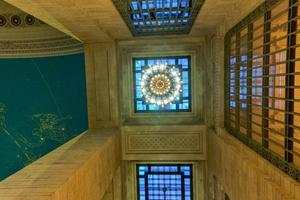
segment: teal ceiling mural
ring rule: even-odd
[[[87,130],[87,108],[84,63],[84,55],[80,54],[63,56],[38,58],[26,58],[0,59],[0,181],[56,148],[67,141]]]

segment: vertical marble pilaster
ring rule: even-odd
[[[214,82],[214,108],[215,112],[214,119],[216,128],[223,127],[224,127],[224,52],[224,45],[225,29],[225,25],[223,24],[218,27],[218,28],[212,40],[213,40],[212,48],[213,56],[212,54],[213,60],[213,70],[214,78],[213,76]]]
[[[94,44],[86,44],[84,50],[85,54],[86,74],[87,86],[88,106],[89,128],[112,127],[118,125],[118,100],[117,81],[116,52],[115,43],[98,43]]]

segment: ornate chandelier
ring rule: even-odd
[[[182,92],[181,87],[182,82],[181,77],[181,73],[177,72],[175,66],[161,65],[153,65],[155,66],[150,66],[145,69],[142,76],[141,81],[141,88],[143,96],[147,103],[154,104],[160,106],[162,106],[173,103],[174,101],[179,100],[180,93]]]

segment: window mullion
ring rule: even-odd
[[[180,199],[185,200],[185,188],[184,177],[182,174],[181,178],[181,182],[182,192],[182,198]],[[179,169],[178,167],[178,171],[181,171]]]
[[[253,38],[253,25],[252,23],[248,25],[248,33],[247,40],[248,38],[247,49],[247,90],[247,134],[249,138],[252,138],[252,113],[251,115],[252,107],[252,67],[253,61],[252,63],[253,50],[252,52],[253,44],[252,42]]]
[[[263,106],[263,110],[262,127],[269,127],[269,123],[268,119],[269,115],[269,109],[265,109],[269,107],[269,99],[265,98],[269,96],[269,87],[268,89],[269,83],[269,66],[270,60],[269,62],[270,44],[270,33],[271,25],[270,21],[271,17],[271,11],[267,11],[264,16],[264,22],[265,20],[264,29],[264,44],[263,55],[264,53],[263,60],[263,89],[262,87],[263,95],[263,103],[262,101]],[[268,139],[269,135],[268,130],[262,128],[262,144],[264,148],[268,148],[269,147],[269,143]]]
[[[239,131],[240,127],[240,113],[239,115],[240,107],[240,69],[241,63],[240,46],[240,33],[237,33],[236,36],[236,57],[235,74],[235,88],[236,96],[235,94],[236,104],[236,130]]]
[[[224,42],[225,50],[225,56],[224,60],[225,66],[224,79],[225,87],[224,85],[225,105],[224,110],[225,118],[230,119],[230,101],[231,103],[230,94],[230,71],[231,49],[232,48],[231,41],[229,36],[228,35],[225,39],[225,44]],[[229,128],[230,126],[230,120],[225,120],[225,127]]]
[[[297,17],[298,13],[298,6],[292,6],[299,0],[290,0],[289,16],[288,31],[288,39],[287,46],[288,44],[287,56],[288,60],[286,70],[287,75],[286,76],[286,90],[285,94],[286,96],[285,109],[286,107],[285,122],[286,126],[285,127],[285,160],[288,162],[293,162],[293,141],[292,141],[294,134],[293,126],[294,122],[294,115],[292,114],[294,111],[294,101],[289,101],[294,99],[294,95],[295,75],[294,76],[295,68],[295,62],[294,60],[296,56],[295,54],[296,52],[296,48],[294,47],[296,44],[296,38],[297,34],[293,32],[297,31],[297,20],[291,20]],[[290,33],[294,33],[295,34],[290,34]]]

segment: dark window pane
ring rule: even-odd
[[[178,164],[137,164],[138,199],[141,200],[156,200],[160,199],[175,200],[192,200],[193,196],[192,191],[193,191],[192,170],[192,165]]]

